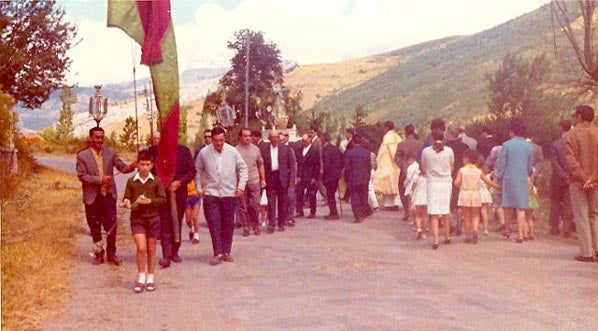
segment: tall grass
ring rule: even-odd
[[[81,201],[80,184],[75,176],[44,168],[21,180],[14,193],[9,199],[2,202],[1,230],[2,311],[1,318],[3,330],[20,330],[41,329],[43,322],[57,316],[59,307],[70,296],[69,281],[69,274],[72,268],[75,253],[76,235],[82,231],[81,216]]]

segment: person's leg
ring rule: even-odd
[[[182,238],[181,240],[182,223],[184,215],[186,202],[187,198],[187,189],[180,189],[176,191],[176,197],[178,230],[178,242],[175,238],[175,234],[173,232],[172,256],[175,257],[175,262],[181,262],[181,259],[179,255],[179,251],[181,244]]]
[[[400,172],[398,187],[400,199],[405,212],[405,213],[402,219],[404,220],[408,220],[409,219],[410,201],[410,197],[406,195],[405,194],[405,189],[404,185],[406,178],[406,169],[401,169],[401,174]]]
[[[97,198],[96,199],[93,204],[90,205],[84,204],[85,210],[86,219],[89,227],[93,242],[94,246],[94,252],[96,256],[96,261],[95,259],[94,264],[98,264],[103,263],[104,251],[101,230],[100,215],[101,205]]]
[[[488,235],[488,208],[489,204],[485,203],[481,205],[480,211],[481,219],[484,226],[484,235]]]
[[[316,195],[318,191],[318,187],[317,184],[318,183],[314,184],[309,183],[307,186],[307,197],[310,208],[310,215],[315,215],[316,213]]]
[[[463,222],[465,233],[465,241],[470,243],[471,239],[472,223],[471,208],[469,207],[461,207],[462,212],[463,216]]]
[[[471,210],[471,216],[472,226],[472,230],[477,233],[478,231],[480,220],[480,207],[472,207]]]
[[[278,221],[278,225],[279,229],[284,229],[285,223],[286,225],[287,215],[287,198],[288,194],[287,187],[289,186],[281,186],[283,185],[279,186],[276,193],[277,193],[277,203]]]
[[[351,206],[352,212],[356,221],[361,219],[362,218],[361,201],[359,201],[359,191],[358,186],[354,185],[349,187],[350,199]]]
[[[148,265],[148,274],[155,274],[156,256],[156,238],[148,237],[147,238],[147,255],[148,259],[147,263]]]
[[[439,238],[439,215],[430,215],[431,222],[432,226],[433,242],[434,247],[438,248]]]
[[[296,187],[294,186],[290,186],[288,187],[287,206],[287,220],[291,222],[294,222],[296,207]]]
[[[223,197],[219,199],[219,203],[221,218],[222,234],[221,232],[222,237],[223,253],[230,256],[231,252],[234,233],[234,212],[236,203],[236,199],[233,197]]]
[[[254,185],[247,185],[245,193],[247,197],[246,201],[248,212],[248,218],[250,227],[253,229],[255,234],[259,234],[259,213],[260,191],[260,187],[258,183]]]
[[[445,231],[445,243],[450,243],[451,239],[450,234],[451,233],[450,216],[451,215],[447,214],[445,215],[441,215],[442,220],[443,220]]]
[[[517,241],[519,242],[524,239],[525,233],[526,220],[525,213],[525,209],[515,209],[518,227],[518,234]]]
[[[305,181],[301,181],[297,186],[295,191],[296,197],[296,205],[297,217],[303,217],[304,215],[303,207],[305,203],[305,192],[307,187],[306,183],[303,182]]]
[[[336,193],[338,186],[338,181],[332,180],[333,181],[328,181],[325,183],[327,194],[327,202],[329,210],[329,215],[332,216],[338,216],[338,211],[336,205]]]
[[[533,214],[534,216],[534,210],[532,209],[526,209],[525,212],[526,221],[527,229],[527,237],[531,240],[535,239],[534,230],[534,219]]]
[[[268,187],[267,189],[268,207],[267,205],[268,215],[268,229],[270,230],[274,229],[276,225],[277,205],[277,188],[273,187]]]
[[[560,187],[551,181],[549,196],[550,198],[549,223],[550,227],[550,234],[554,235],[558,235],[560,231],[559,228],[559,217],[562,213],[561,212],[561,203],[562,205],[561,199],[563,194],[559,190],[563,187]],[[565,221],[563,218],[563,222]]]
[[[199,219],[200,201],[202,200],[198,200],[198,202],[193,205],[192,210],[192,219],[194,230],[194,239],[199,240]]]
[[[247,202],[248,196],[246,187],[245,194],[241,197],[236,197],[236,203],[237,207],[236,212],[238,223],[240,223],[243,228],[243,236],[249,236],[250,232],[250,228]]]
[[[110,196],[108,196],[103,198],[104,202],[104,214],[102,218],[102,223],[105,230],[107,234],[106,240],[107,242],[107,246],[106,250],[108,261],[114,262],[117,266],[121,263],[115,258],[116,250],[117,221],[116,216],[116,200]]]
[[[146,269],[146,258],[148,255],[147,239],[145,233],[136,233],[138,234],[133,234],[133,238],[136,246],[136,262],[139,275],[140,274],[145,273]]]
[[[211,238],[213,249],[213,254],[215,257],[220,255],[224,253],[224,245],[222,239],[222,227],[221,210],[219,200],[219,198],[211,196],[205,196],[204,201],[204,215],[207,221]]]
[[[162,205],[164,206],[159,207],[158,212],[160,216],[160,241],[162,252],[163,260],[161,260],[161,265],[169,264],[172,256],[172,224],[170,210],[167,205]]]

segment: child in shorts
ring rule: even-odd
[[[185,217],[189,230],[189,240],[194,244],[199,244],[199,211],[201,203],[201,198],[195,187],[194,181],[190,181],[187,186],[188,191],[188,195],[186,203],[186,208]]]
[[[129,178],[127,182],[123,200],[126,207],[131,209],[130,221],[133,238],[136,245],[136,259],[138,271],[138,278],[134,288],[134,293],[141,293],[144,289],[151,292],[155,290],[155,282],[154,278],[156,254],[156,240],[160,232],[160,220],[158,210],[158,206],[163,205],[166,201],[166,195],[163,187],[159,179],[154,177],[151,173],[153,166],[152,155],[146,151],[141,151],[138,156],[138,160],[137,164],[138,172],[134,177]],[[145,269],[146,261],[147,256],[147,278]]]

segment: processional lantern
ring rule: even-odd
[[[90,98],[89,105],[89,113],[96,123],[97,128],[101,120],[105,118],[107,114],[108,104],[108,99],[101,95],[101,91],[102,85],[93,85],[96,91],[94,96]]]

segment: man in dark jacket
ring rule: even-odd
[[[329,209],[329,215],[323,217],[327,220],[334,220],[339,219],[335,196],[338,187],[338,183],[342,173],[342,154],[338,148],[330,143],[330,135],[327,133],[322,133],[321,138],[323,143],[322,154],[323,171],[322,180],[327,192],[327,202]]]
[[[396,163],[400,168],[399,185],[399,192],[405,213],[403,220],[408,220],[410,200],[409,196],[405,196],[405,182],[408,164],[407,163],[407,155],[419,155],[423,147],[423,142],[415,138],[415,127],[411,124],[405,126],[404,130],[406,139],[398,144],[394,159]]]
[[[346,151],[344,162],[345,176],[347,184],[350,188],[351,196],[351,207],[355,219],[354,223],[361,223],[367,215],[366,212],[366,207],[368,196],[368,185],[370,180],[371,166],[370,153],[365,147],[361,146],[362,138],[360,134],[354,134],[352,141],[353,148]]]
[[[159,260],[159,265],[165,268],[170,267],[171,262],[179,263],[183,261],[179,255],[182,220],[186,209],[186,202],[188,194],[187,184],[195,178],[196,171],[191,152],[187,147],[177,143],[176,156],[176,169],[173,177],[166,187],[167,203],[159,208],[161,224],[161,233],[160,238],[163,258]],[[158,160],[158,148],[160,140],[160,132],[155,132],[152,138],[152,146],[148,148],[154,160],[155,165]],[[176,210],[178,227],[176,227],[172,217],[173,211],[171,207],[173,197],[176,202]],[[152,167],[152,174],[157,175],[156,167]],[[179,238],[177,242],[176,238]]]
[[[565,135],[571,129],[572,123],[568,120],[562,120],[559,124],[560,132],[561,136],[552,143],[549,157],[552,168],[552,173],[550,183],[550,210],[549,221],[551,228],[550,234],[557,235],[560,233],[559,224],[559,217],[563,222],[563,230],[565,237],[572,231],[573,227],[569,191],[569,174],[565,157]]]
[[[295,185],[296,173],[296,159],[289,146],[280,143],[279,133],[273,129],[269,135],[270,142],[260,148],[264,163],[266,179],[266,191],[268,199],[268,218],[269,218],[267,231],[268,235],[273,233],[276,225],[276,220],[278,220],[278,231],[284,231],[287,218],[287,208],[286,203],[288,195],[288,186]]]
[[[299,184],[296,192],[297,196],[297,206],[303,206],[304,198],[307,197],[310,209],[309,219],[316,217],[316,195],[318,187],[318,179],[320,171],[320,167],[321,163],[320,158],[320,150],[310,142],[313,140],[306,134],[302,136],[301,144],[302,148],[297,155],[297,176],[299,180]],[[300,212],[298,217],[303,216],[303,212]]]

